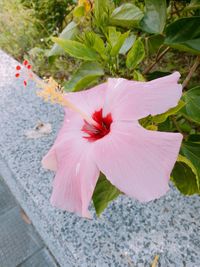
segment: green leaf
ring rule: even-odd
[[[75,38],[78,33],[78,28],[76,23],[72,21],[66,26],[59,36],[59,38],[70,40],[76,39]],[[48,51],[47,56],[49,57],[51,56],[60,55],[64,53],[64,51],[58,44],[54,44],[52,48]]]
[[[141,22],[140,25],[143,31],[150,33],[162,33],[164,29],[166,21],[166,10],[167,12],[166,5],[166,0],[159,0],[161,1],[155,0],[146,0],[145,3],[146,3],[145,8],[146,6],[146,11],[144,17]]]
[[[151,35],[151,36],[147,38],[148,52],[151,55],[158,52],[158,50],[160,47],[164,42],[164,36],[159,34],[155,35]]]
[[[149,125],[145,127],[147,130],[156,131],[158,130],[158,127],[155,125]]]
[[[176,130],[176,128],[175,128],[173,123],[169,118],[169,117],[163,122],[164,123],[158,124],[158,131],[165,132],[172,132]]]
[[[134,43],[130,51],[128,52],[126,61],[126,65],[129,69],[133,69],[142,61],[145,56],[145,51],[143,43],[139,37]]]
[[[168,111],[162,114],[157,115],[152,117],[153,122],[157,123],[161,123],[165,121],[169,116],[175,114],[185,106],[185,102],[181,100],[180,100],[177,106],[168,110]]]
[[[98,35],[93,32],[94,40],[93,49],[101,55],[105,55],[105,49],[104,42],[99,35]]]
[[[98,55],[95,50],[92,49],[81,43],[77,41],[70,40],[66,40],[54,37],[51,39],[64,49],[65,53],[66,52],[71,56],[80,59],[90,61],[94,61],[99,59]]]
[[[172,23],[167,27],[166,31],[166,35],[165,44],[169,45],[170,46],[179,50],[186,51],[196,54],[200,54],[200,17],[190,17],[186,18],[182,18]]]
[[[176,163],[172,172],[171,178],[173,182],[180,192],[186,195],[200,194],[199,188],[197,183],[198,175],[196,169],[190,160],[189,161],[186,157],[179,155],[178,159]]]
[[[101,29],[105,28],[109,23],[109,16],[111,12],[112,6],[111,2],[108,0],[95,0],[94,6],[94,10],[95,24]]]
[[[190,160],[186,158],[187,157],[180,155],[182,154],[179,154],[177,160],[178,162],[182,162],[187,164],[191,169],[195,175],[195,177],[198,177],[198,175],[197,171],[195,167]],[[198,178],[197,179],[198,181]]]
[[[129,31],[123,34],[120,33],[122,32],[117,31],[115,27],[108,27],[108,37],[107,37],[110,47],[110,55],[114,57],[115,56],[118,54],[120,49],[127,38],[129,34]]]
[[[198,188],[200,185],[200,143],[187,141],[188,142],[184,141],[181,148],[181,154],[187,158],[187,159],[191,161],[191,162],[194,166],[196,169],[198,174],[198,178],[197,182]]]
[[[108,181],[104,174],[101,173],[98,180],[92,197],[95,209],[98,216],[102,213],[104,209],[108,206],[109,202],[113,200],[118,197],[121,193],[119,190]]]
[[[119,26],[127,28],[131,28],[135,25],[137,25],[140,20],[141,20],[143,16],[143,12],[136,6],[134,4],[128,3],[124,3],[126,4],[122,4],[121,6],[116,8],[112,13],[110,17],[110,24],[115,26]]]
[[[104,73],[102,66],[98,63],[96,62],[84,62],[76,72],[75,72],[70,80],[64,84],[64,87],[66,91],[78,91],[87,87],[99,77],[105,74]]]
[[[181,131],[185,133],[191,134],[189,133],[192,131],[192,127],[190,123],[186,120],[184,118],[180,120],[177,120],[176,122],[180,130]]]
[[[120,35],[116,43],[113,45],[111,50],[110,53],[111,56],[116,56],[119,52],[121,48],[129,34],[129,32],[127,32],[125,33]]]
[[[133,75],[133,79],[137,81],[146,81],[144,77],[141,73],[142,72],[140,72],[136,70],[134,70]]]
[[[112,48],[118,41],[121,35],[121,32],[117,31],[116,28],[117,27],[108,27],[108,41],[110,44]]]
[[[200,86],[193,88],[187,91],[183,96],[183,100],[184,100],[186,104],[181,111],[181,112],[184,116],[190,120],[192,120],[197,123],[200,123]]]
[[[132,32],[126,39],[123,44],[121,48],[120,49],[119,53],[123,55],[125,55],[130,49],[133,45],[134,41],[135,43],[136,37]]]
[[[147,78],[148,81],[153,80],[157,78],[163,77],[171,74],[171,72],[156,71],[149,73],[147,75],[146,74]]]
[[[200,134],[193,134],[189,135],[189,136],[187,140],[188,141],[195,142],[199,142],[200,144]]]
[[[105,60],[107,59],[106,51],[103,39],[97,34],[91,31],[90,32],[86,32],[84,38],[85,43],[87,46],[92,48],[93,49]]]
[[[85,15],[85,7],[82,5],[75,7],[73,11],[73,15],[76,17],[81,17]]]

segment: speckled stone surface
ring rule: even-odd
[[[34,87],[31,83],[26,89],[21,85],[21,81],[14,78],[16,62],[4,53],[0,51],[0,172],[13,193],[29,216],[40,234],[62,267],[105,267],[109,266],[114,267],[134,266],[141,267],[150,265],[155,255],[159,255],[159,266],[164,267],[200,267],[200,200],[199,196],[185,197],[172,188],[165,197],[144,205],[124,196],[120,197],[102,214],[101,218],[96,218],[92,207],[93,220],[87,220],[70,213],[60,211],[50,206],[49,202],[53,174],[42,169],[40,163],[42,157],[52,145],[63,118],[63,109],[55,105],[47,104],[35,96]],[[26,139],[23,132],[34,127],[39,120],[52,123],[53,134],[37,139]]]
[[[26,224],[21,215],[21,209],[15,199],[6,185],[0,175],[0,266],[3,267],[59,267],[55,261],[55,260],[44,245],[44,243],[39,236],[32,224]]]

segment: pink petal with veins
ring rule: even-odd
[[[106,176],[109,181],[124,193],[143,202],[152,200],[160,197],[166,193],[168,189],[168,182],[170,178],[170,174],[175,163],[178,155],[182,139],[182,135],[178,133],[169,133],[153,131],[149,131],[141,127],[139,124],[131,122],[114,122],[111,126],[111,133],[95,143],[94,148],[94,159],[98,167]]]
[[[132,81],[120,78],[118,79],[108,79],[108,89],[106,95],[106,100],[103,109],[104,111],[104,115],[111,112],[113,117],[113,121],[126,120],[135,120],[143,118],[149,115],[154,115],[162,113],[173,107],[177,105],[182,93],[182,86],[178,82],[180,75],[178,72],[172,74],[158,79],[153,80],[149,82],[142,82]]]

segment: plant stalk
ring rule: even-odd
[[[169,51],[170,47],[167,47],[161,54],[156,57],[156,61],[151,64],[150,66],[145,69],[143,73],[144,75],[149,73],[152,68],[162,59],[165,54]]]
[[[194,71],[195,72],[198,67],[200,63],[200,56],[197,56],[192,67],[191,68],[188,74],[183,82],[183,83],[182,85],[184,90],[185,86],[186,88],[190,80],[193,75]]]

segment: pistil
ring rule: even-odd
[[[72,110],[80,115],[83,119],[85,121],[89,124],[93,125],[97,127],[99,125],[98,124],[95,120],[80,109],[66,97],[67,95],[68,94],[64,94],[64,89],[51,77],[48,79],[43,80],[37,77],[31,70],[31,65],[27,62],[29,61],[24,61],[23,66],[24,64],[24,73],[22,74],[25,74],[24,85],[25,87],[27,84],[28,80],[32,80],[36,83],[37,87],[43,89],[41,90],[36,92],[38,96],[42,97],[45,101],[50,101],[53,103],[57,103]],[[15,75],[17,79],[20,75],[19,71],[21,70],[21,66],[17,66],[16,68],[17,72]]]
[[[98,125],[94,125],[88,124],[85,120],[85,123],[82,128],[82,131],[86,133],[87,135],[83,137],[91,142],[93,142],[102,138],[108,134],[109,134],[111,125],[113,121],[112,119],[112,115],[110,113],[108,114],[104,117],[102,107],[100,110],[96,111],[93,113],[92,117],[95,121],[97,124]]]

